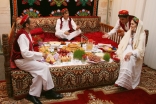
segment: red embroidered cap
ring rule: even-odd
[[[120,13],[117,15],[129,15],[129,12],[126,10],[122,10],[118,12]]]
[[[21,20],[20,23],[20,25],[23,25],[29,17],[28,15],[24,15]]]
[[[61,10],[61,13],[64,13],[69,10],[66,8],[65,8]]]

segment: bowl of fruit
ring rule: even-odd
[[[59,59],[60,57],[61,62],[67,62],[71,61],[71,59],[70,52],[68,50],[60,48],[57,53],[59,54]]]

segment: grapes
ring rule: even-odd
[[[69,52],[69,51],[61,48],[58,52],[60,56],[66,56]]]

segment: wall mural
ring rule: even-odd
[[[40,5],[40,1],[42,0],[22,0],[22,4],[27,4],[28,2],[29,5],[33,5],[35,2],[36,5]]]
[[[90,7],[91,6],[91,2],[94,0],[74,0],[78,3],[75,4],[78,6],[80,5],[85,6],[87,3]]]
[[[47,0],[50,2],[50,6],[58,5],[57,6],[57,7],[61,7],[61,5],[68,6],[68,4],[69,0]]]
[[[36,18],[46,16],[59,16],[61,15],[60,10],[64,8],[68,8],[71,17],[72,16],[97,16],[98,0],[10,0],[11,10],[11,16],[15,15],[13,16],[17,17],[22,16],[26,14],[27,14],[31,17]]]

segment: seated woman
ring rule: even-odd
[[[131,89],[135,89],[135,87],[139,84],[140,80],[141,72],[142,68],[143,60],[145,49],[145,33],[143,27],[143,23],[136,17],[134,17],[131,21],[130,30],[126,33],[125,34],[120,43],[116,52],[117,55],[114,57],[119,57],[120,59],[120,70],[118,78],[114,85],[118,86],[123,87],[129,90]]]
[[[72,18],[69,17],[69,12],[67,8],[63,8],[65,9],[61,9],[63,10],[61,11],[63,16],[57,20],[56,25],[56,29],[55,27],[56,33],[55,31],[55,36],[63,40],[70,40],[76,37],[81,34],[80,26],[77,26],[75,22],[74,22]]]

